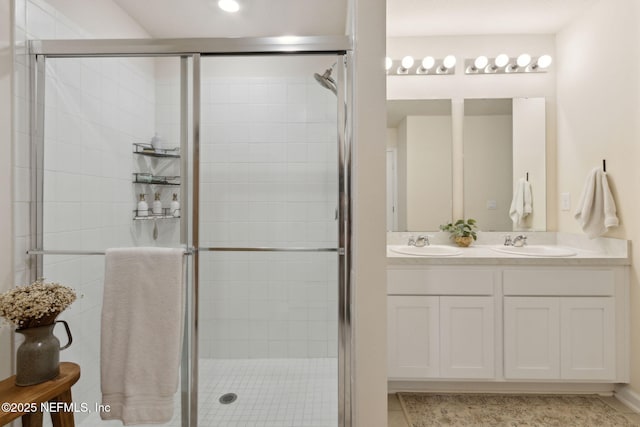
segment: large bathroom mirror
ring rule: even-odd
[[[546,231],[546,184],[545,147],[546,143],[545,98],[503,98],[499,99],[465,99],[462,108],[452,109],[452,100],[387,100],[387,231],[439,231],[439,225],[451,221],[453,215],[476,219],[482,231]],[[515,215],[510,214],[515,191],[518,187],[520,179],[524,179],[530,191],[530,213],[514,221]],[[463,184],[458,187],[453,187],[454,180]]]
[[[451,221],[452,215],[452,113],[451,100],[387,100],[387,231],[437,230],[440,224]]]
[[[475,218],[483,231],[510,231],[521,230],[542,231],[546,230],[545,122],[544,98],[510,98],[506,99],[467,99],[464,103],[463,138],[463,216]]]

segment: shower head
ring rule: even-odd
[[[336,84],[334,80],[331,76],[332,70],[333,69],[329,68],[321,75],[317,73],[314,73],[314,77],[317,82],[322,86],[327,89],[331,90],[337,96],[337,88]]]

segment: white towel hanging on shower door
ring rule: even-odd
[[[169,422],[173,415],[174,395],[178,388],[178,377],[181,355],[185,294],[184,271],[184,249],[153,248],[126,248],[110,249],[106,250],[104,291],[101,330],[101,379],[102,403],[111,409],[100,413],[103,420],[121,420],[124,425],[160,423]]]

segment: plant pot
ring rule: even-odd
[[[16,355],[16,386],[28,386],[44,382],[54,378],[59,375],[59,351],[67,348],[71,345],[72,339],[68,324],[64,321],[57,321],[52,324],[33,328],[17,329],[16,332],[22,334],[25,338],[23,343],[18,347]],[[68,342],[64,347],[60,347],[60,340],[52,333],[56,323],[63,323],[67,332]]]
[[[454,240],[457,245],[461,247],[466,247],[470,246],[473,241],[473,237],[471,236],[456,236]]]

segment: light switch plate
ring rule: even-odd
[[[564,211],[569,211],[571,208],[571,197],[570,193],[566,192],[560,194],[561,210]]]
[[[497,204],[496,200],[487,200],[486,204],[486,208],[489,210],[496,210],[497,208]]]

